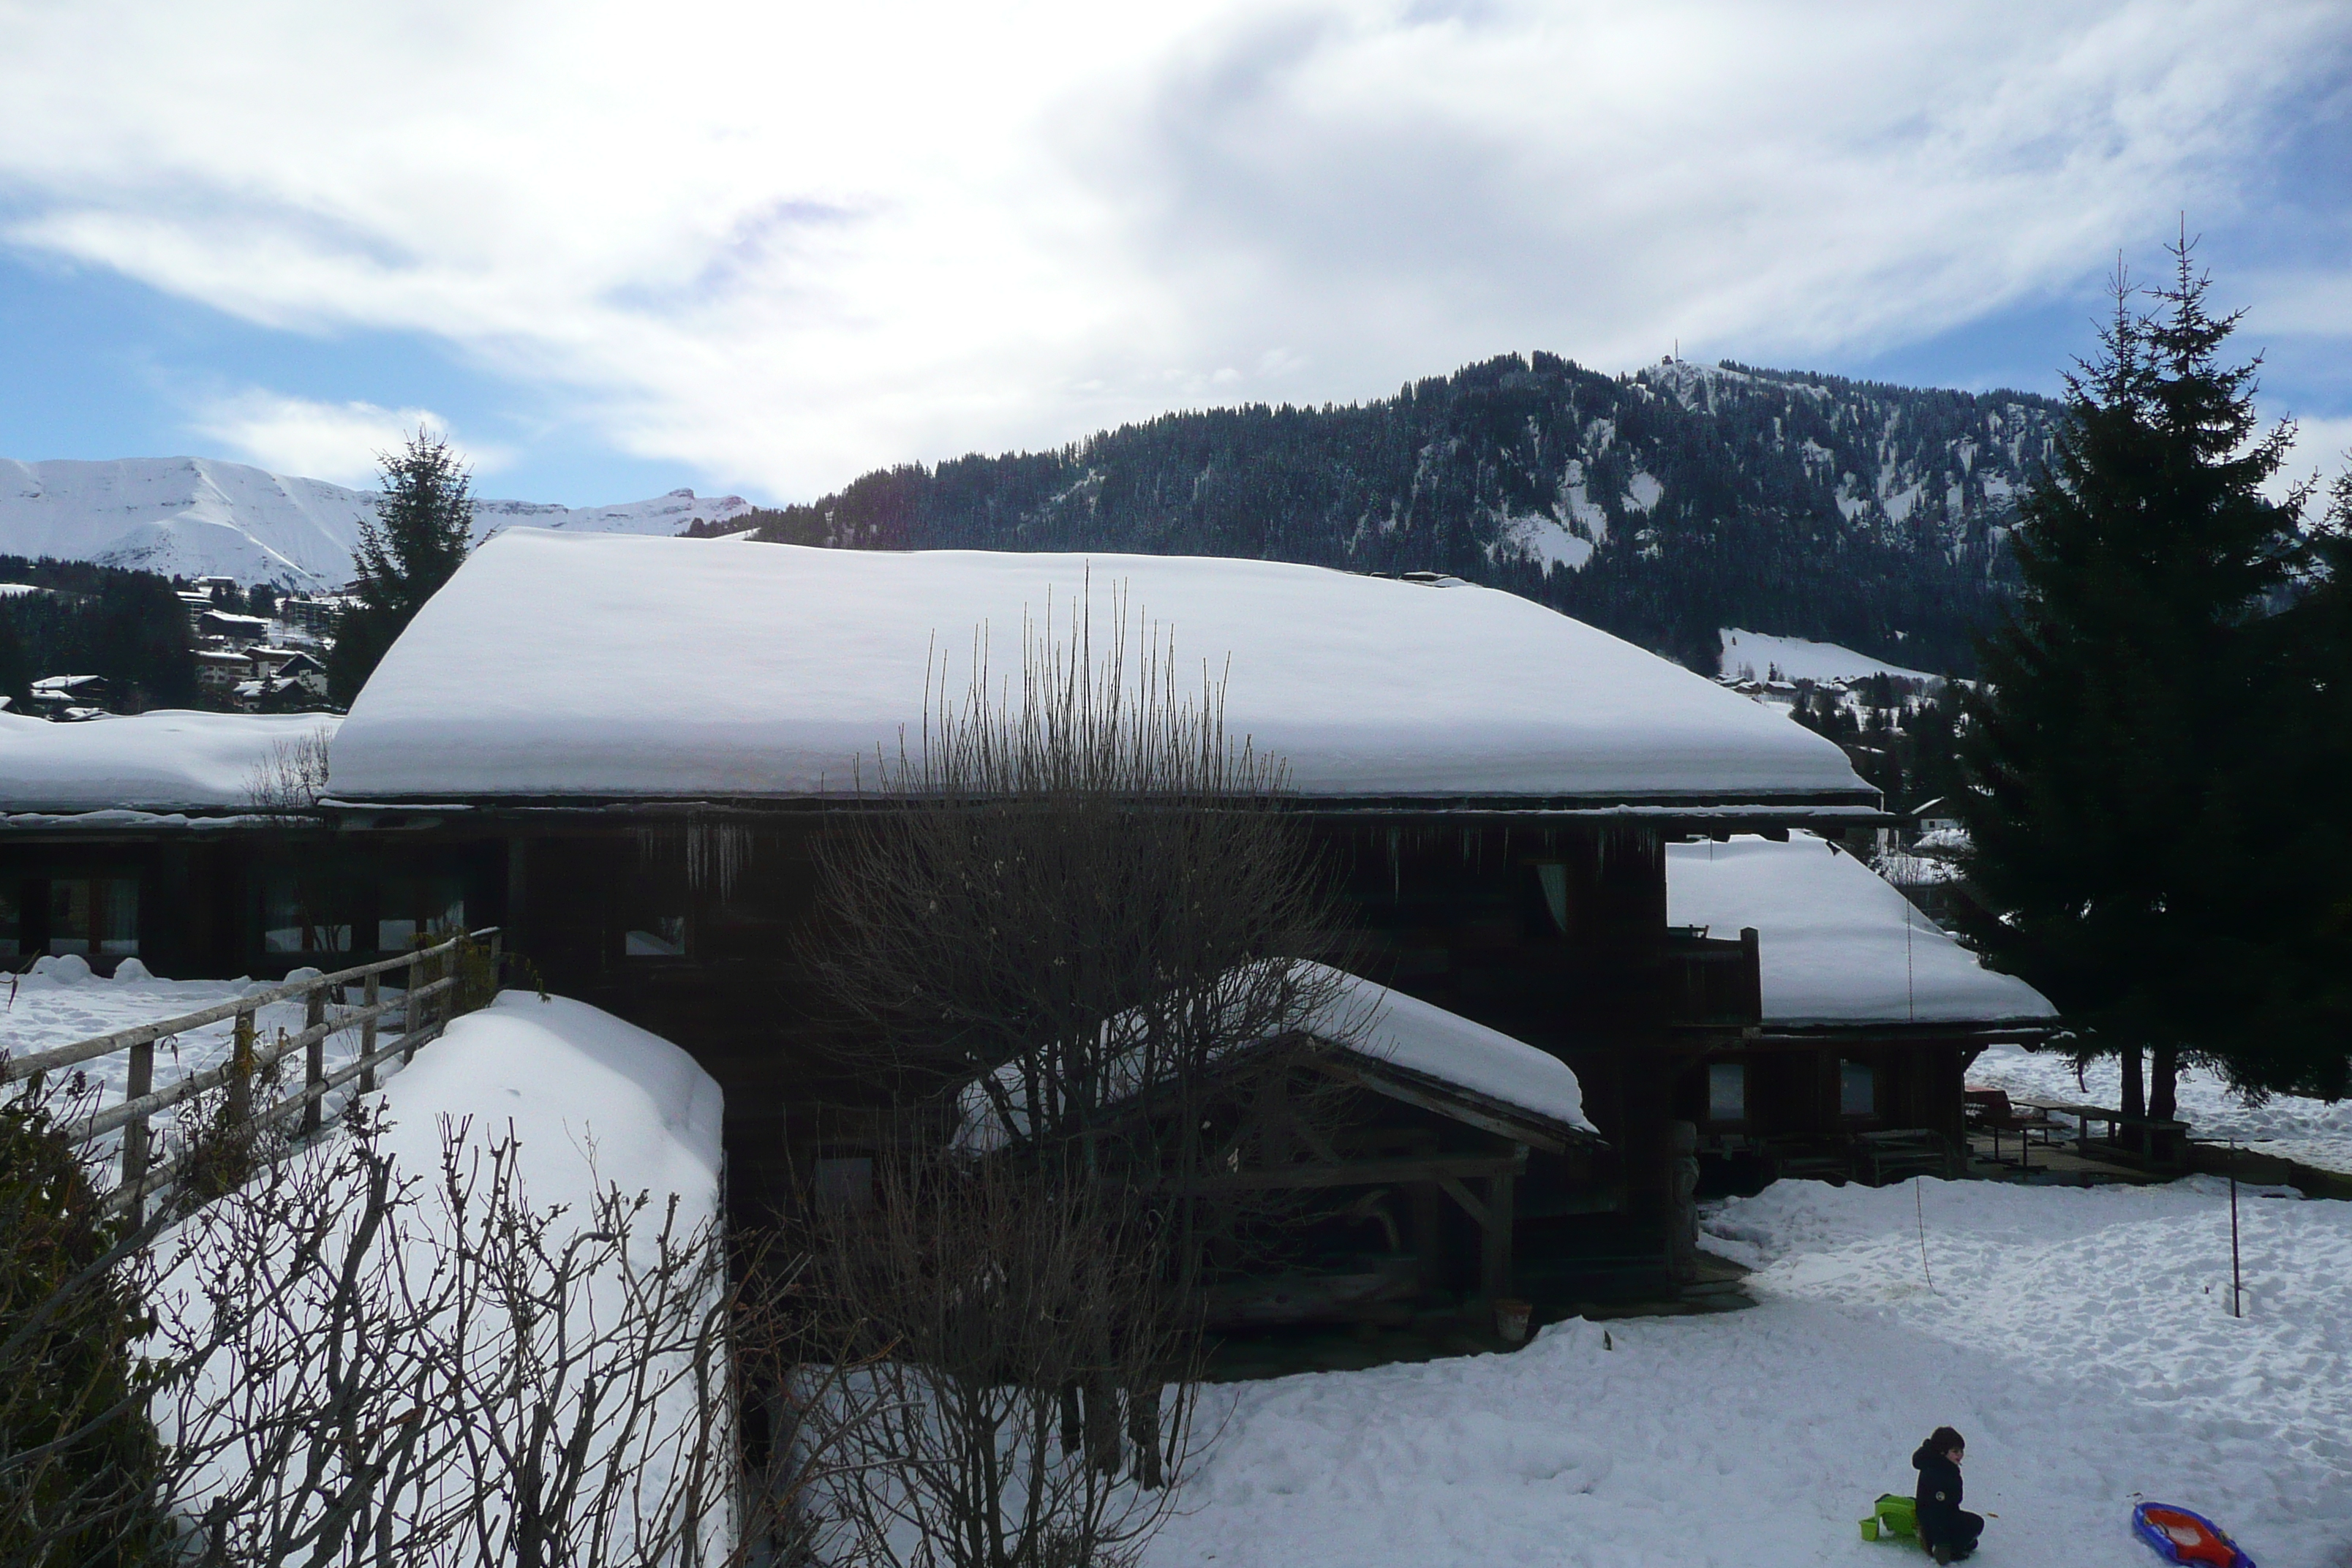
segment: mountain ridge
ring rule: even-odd
[[[339,588],[352,576],[352,555],[361,522],[373,515],[375,493],[220,459],[176,457],[109,459],[0,460],[0,554],[85,561],[184,577],[225,574],[247,586],[261,583],[310,591]],[[689,489],[643,500],[585,509],[517,500],[483,500],[476,501],[477,539],[510,524],[674,535],[698,522],[721,523],[750,512],[751,504],[740,497],[698,498]]]
[[[761,538],[835,547],[1085,549],[1248,555],[1376,572],[1439,571],[1516,591],[1712,672],[1724,626],[1841,644],[1883,658],[1967,674],[1976,635],[1998,615],[2011,579],[2004,543],[2018,495],[2047,455],[2063,407],[2051,398],[2004,390],[1978,394],[1675,359],[1613,377],[1543,352],[1506,355],[1404,385],[1393,398],[1317,407],[1256,405],[1165,414],[1048,450],[876,469],[817,501],[745,514]]]

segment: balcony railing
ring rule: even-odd
[[[1705,928],[1670,928],[1667,947],[1668,1024],[1676,1028],[1748,1028],[1762,1022],[1758,931],[1753,928],[1743,929],[1737,939],[1712,939],[1704,934]]]

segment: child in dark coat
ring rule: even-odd
[[[1911,1460],[1920,1474],[1915,1497],[1919,1538],[1939,1565],[1965,1559],[1973,1552],[1984,1525],[1983,1517],[1962,1509],[1963,1486],[1959,1466],[1964,1455],[1964,1440],[1954,1428],[1939,1426],[1915,1453]]]

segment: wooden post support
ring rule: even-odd
[[[421,958],[413,956],[406,966],[402,1047],[403,1063],[413,1060],[416,1044],[416,1032],[421,1020],[421,1010],[416,994],[421,973]]]
[[[503,932],[502,929],[494,931],[489,937],[489,985],[494,996],[502,983],[502,952]]]
[[[121,1153],[121,1184],[131,1193],[131,1222],[134,1229],[144,1223],[144,1197],[143,1185],[150,1161],[151,1148],[149,1118],[142,1116],[124,1126]],[[151,1041],[132,1046],[129,1050],[126,1100],[138,1100],[152,1091],[154,1044]]]
[[[1500,1173],[1488,1179],[1486,1211],[1482,1239],[1482,1289],[1490,1302],[1509,1297],[1513,1264],[1515,1176]]]
[[[227,1109],[231,1126],[241,1128],[250,1118],[252,1111],[252,1086],[256,1028],[256,1011],[248,1009],[235,1014],[230,1075],[227,1085]]]
[[[369,1093],[375,1089],[375,1069],[373,1058],[376,1049],[378,1021],[373,1013],[380,999],[380,975],[372,972],[365,979],[362,1005],[367,1015],[362,1026],[360,1049],[362,1064],[359,1083],[359,1092]]]
[[[301,1121],[302,1131],[306,1133],[317,1132],[322,1122],[324,1080],[324,1038],[312,1038],[306,1047],[305,1072],[305,1100]],[[312,985],[306,997],[306,1030],[322,1024],[325,1018],[326,993],[324,985]]]

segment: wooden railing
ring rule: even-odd
[[[1761,1021],[1760,969],[1757,931],[1746,927],[1736,940],[1712,939],[1677,931],[1671,933],[1666,954],[1669,984],[1668,1019],[1671,1026],[1688,1027],[1748,1027]]]
[[[121,1052],[128,1052],[125,1099],[65,1126],[66,1140],[77,1148],[121,1129],[121,1182],[102,1203],[108,1215],[130,1211],[137,1224],[147,1201],[184,1173],[194,1149],[160,1163],[153,1159],[152,1118],[211,1089],[226,1088],[229,1124],[264,1129],[298,1117],[302,1134],[315,1133],[321,1126],[327,1096],[356,1079],[362,1094],[374,1089],[378,1067],[397,1055],[405,1063],[453,1019],[461,984],[460,955],[470,947],[486,952],[494,988],[500,952],[500,930],[492,926],[402,955],[261,990],[206,1008],[29,1055],[0,1060],[0,1085],[29,1079]],[[231,1054],[215,1067],[183,1076],[160,1089],[153,1083],[155,1046],[163,1040],[233,1017]],[[259,1077],[299,1050],[305,1069],[301,1089],[257,1111],[250,1100]],[[264,1006],[298,998],[306,1002],[305,1024],[299,1031],[264,1044],[257,1039],[257,1016]],[[361,1033],[356,1058],[329,1074],[324,1067],[325,1043],[332,1036],[355,1028]],[[383,976],[404,969],[405,983],[391,1000],[381,996]],[[334,1008],[337,994],[356,984],[363,991],[357,1007]],[[399,1013],[398,1033],[383,1039],[381,1021]]]

